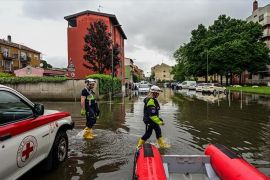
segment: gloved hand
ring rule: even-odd
[[[97,110],[96,112],[96,116],[99,117],[100,113],[100,110]]]
[[[80,114],[83,116],[87,115],[86,114],[86,110],[85,109],[81,109]]]
[[[165,124],[162,118],[160,118],[161,124],[159,125],[165,125]]]

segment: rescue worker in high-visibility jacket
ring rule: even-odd
[[[157,141],[158,139],[158,143],[161,148],[168,148],[169,146],[170,145],[166,144],[162,136],[160,125],[164,125],[164,123],[163,119],[159,117],[159,114],[160,106],[157,99],[161,90],[158,86],[153,85],[150,89],[150,93],[148,95],[144,100],[144,115],[143,120],[146,126],[145,134],[140,138],[138,143],[137,148],[139,148],[146,140],[150,138],[151,135],[153,130],[155,130]]]
[[[99,118],[100,111],[96,100],[95,98],[95,94],[93,90],[94,87],[96,83],[97,82],[93,79],[86,79],[85,81],[86,87],[82,90],[81,97],[81,114],[82,116],[86,116],[86,127],[84,130],[84,132],[83,137],[86,139],[93,139],[95,135],[96,136],[93,132],[92,128],[96,122],[96,119]]]

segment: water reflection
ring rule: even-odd
[[[241,154],[251,163],[270,176],[270,96],[255,95],[236,93],[232,93],[227,95],[221,94],[216,96],[198,93],[194,91],[174,91],[165,88],[159,97],[161,108],[160,114],[165,121],[165,126],[161,126],[163,135],[172,145],[170,149],[160,150],[164,154],[203,154],[205,146],[209,143],[216,143],[223,144],[234,149]],[[76,124],[75,130],[71,131],[68,135],[70,140],[69,153],[69,158],[62,166],[55,171],[48,173],[28,173],[23,179],[62,179],[103,179],[122,180],[131,179],[132,175],[133,159],[134,152],[138,138],[144,133],[145,126],[142,120],[143,116],[143,100],[145,96],[140,96],[135,92],[124,98],[115,98],[113,102],[105,101],[100,102],[101,115],[97,122],[94,132],[98,135],[94,140],[86,141],[81,138],[78,135],[85,126],[85,119],[80,116],[80,104],[71,102],[42,102],[47,109],[56,109],[70,112]],[[153,135],[148,141],[155,143],[155,136]]]
[[[188,139],[185,135],[185,138],[179,137],[181,142],[191,146],[195,145],[201,147],[205,147],[206,144],[211,143],[216,143],[223,144],[234,149],[236,151],[240,153],[251,163],[260,168],[270,168],[270,144],[269,146],[270,132],[270,117],[269,119],[270,110],[269,106],[270,100],[270,96],[239,93],[232,93],[222,97],[218,102],[209,101],[209,97],[213,97],[207,95],[203,98],[199,98],[201,95],[194,94],[194,98],[199,100],[190,101],[189,99],[190,95],[180,92],[178,92],[173,100],[179,107],[181,113],[178,114],[176,121],[180,130],[190,133]]]

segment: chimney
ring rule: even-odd
[[[12,43],[11,42],[11,35],[8,35],[7,38],[8,42]]]
[[[255,0],[253,3],[253,12],[258,9],[258,4],[257,0]]]

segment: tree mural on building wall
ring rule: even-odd
[[[103,20],[99,20],[90,24],[89,28],[87,28],[87,33],[84,38],[85,43],[83,51],[84,51],[84,60],[88,62],[83,64],[86,68],[90,69],[97,73],[102,74],[107,70],[111,71],[112,67],[112,54],[113,58],[114,74],[118,73],[117,72],[117,68],[119,67],[120,63],[120,59],[119,55],[120,53],[120,49],[118,44],[115,44],[113,48],[113,54],[112,52],[112,34],[107,31],[108,27]]]

